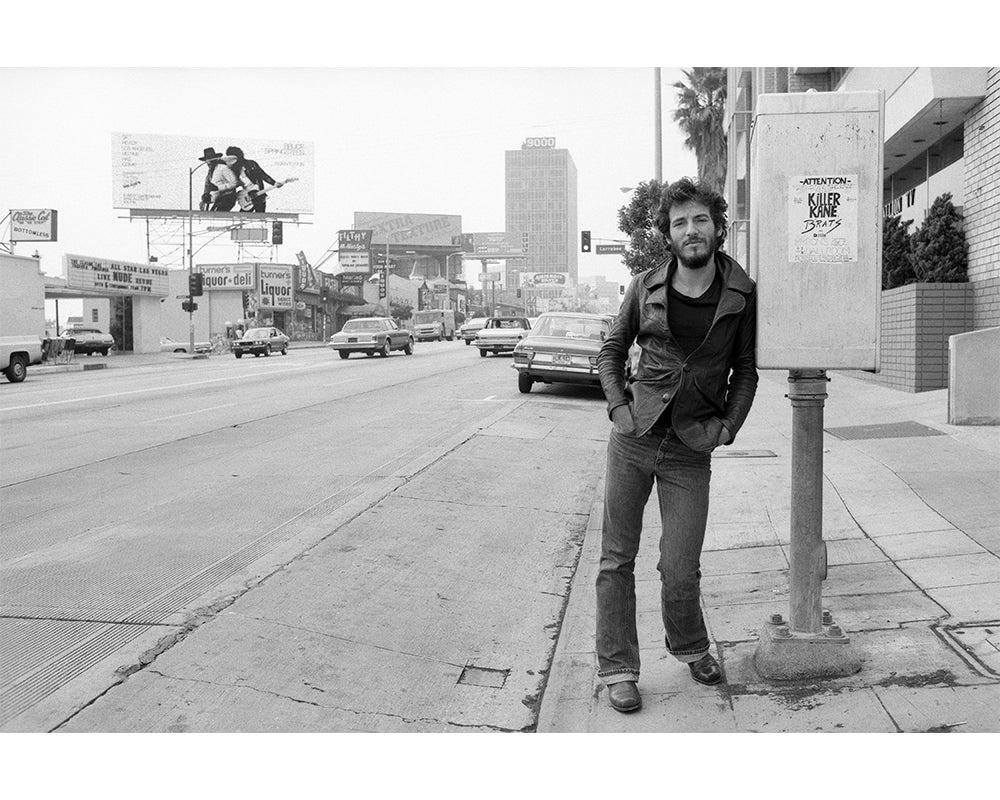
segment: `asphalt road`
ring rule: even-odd
[[[531,729],[596,479],[601,438],[581,435],[581,425],[606,426],[599,390],[542,388],[520,396],[509,357],[481,359],[476,349],[448,342],[421,344],[411,357],[337,359],[326,349],[292,350],[284,357],[180,361],[126,369],[38,376],[0,390],[0,520],[0,625],[4,654],[0,683],[0,727],[9,730],[218,730]],[[224,684],[222,673],[234,669],[242,676],[232,687],[304,673],[301,682],[338,698],[307,719],[261,707],[261,695],[302,709],[295,687],[259,691],[245,714],[220,711],[218,700],[186,700],[184,723],[169,709],[143,681]],[[278,619],[289,630],[314,631],[348,646],[337,658],[354,666],[331,677],[321,644],[294,644],[267,632],[277,650],[266,657],[244,650],[227,627],[244,603],[256,604],[252,624]],[[452,686],[491,682],[502,672],[506,684],[456,699]],[[443,690],[421,693],[427,663],[438,664]],[[161,670],[170,657],[195,676],[173,678]],[[332,583],[326,547],[339,555]],[[197,669],[186,656],[199,641]],[[311,618],[299,626],[288,623],[296,614]]]

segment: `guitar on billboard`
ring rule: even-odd
[[[237,197],[241,210],[246,211],[252,211],[253,207],[253,198],[258,196],[265,195],[287,184],[299,180],[296,178],[292,177],[266,189],[246,188],[241,187],[237,189]]]
[[[222,197],[230,197],[235,194],[242,211],[252,211],[253,205],[253,196],[264,195],[284,185],[300,179],[293,177],[287,179],[279,184],[266,189],[246,188],[241,186],[233,189],[217,190],[209,192],[203,195],[199,210],[206,211]]]

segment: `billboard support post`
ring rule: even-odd
[[[193,315],[193,297],[191,293],[191,286],[193,275],[193,173],[209,162],[205,161],[194,167],[189,167],[188,216],[188,284],[189,288],[188,299],[189,327],[189,353],[194,354],[195,350],[194,344],[195,338]]]

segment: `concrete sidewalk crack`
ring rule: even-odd
[[[408,656],[431,662],[461,669],[468,665],[455,663],[408,651],[394,649],[385,646],[322,631],[303,626],[298,626],[268,618],[244,615],[231,611],[232,616],[239,616],[247,619],[270,624],[285,628],[309,633],[326,638],[334,639],[342,642],[364,646],[395,654]]]
[[[339,711],[356,715],[382,717],[400,720],[408,724],[421,723],[440,724],[463,728],[478,728],[503,732],[524,732],[532,726],[519,729],[515,729],[483,723],[459,723],[428,717],[408,717],[404,715],[380,711],[366,711],[335,705],[324,704],[261,688],[250,684],[221,682],[166,674],[157,670],[147,671],[165,679],[209,685],[229,689],[243,689],[296,703],[333,711]],[[325,692],[322,688],[310,685],[313,690]]]

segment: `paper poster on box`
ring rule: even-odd
[[[794,176],[789,178],[788,197],[788,258],[790,263],[849,263],[858,261],[858,175],[824,175],[820,176]]]

